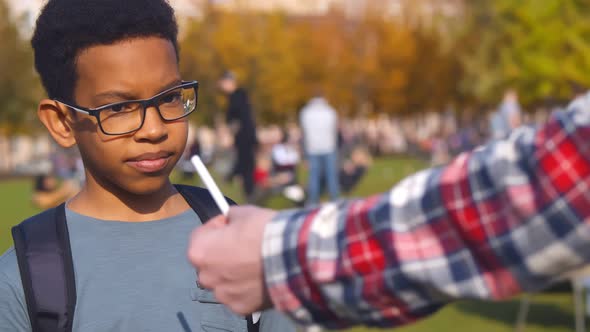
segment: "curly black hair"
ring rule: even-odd
[[[80,52],[92,46],[101,45],[107,45],[131,38],[155,36],[170,40],[173,44],[178,58],[178,44],[177,40],[178,28],[173,10],[166,0],[49,0],[38,17],[34,34],[31,43],[34,50],[35,66],[49,97],[73,101],[73,95],[78,76],[76,68],[77,58]]]

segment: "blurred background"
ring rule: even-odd
[[[303,146],[305,127],[299,115],[321,85],[322,97],[337,114],[337,170],[341,197],[363,196],[389,189],[396,181],[425,167],[442,165],[461,152],[507,134],[513,126],[540,124],[590,87],[590,5],[587,0],[191,0],[169,0],[175,8],[180,26],[181,71],[184,79],[200,81],[198,109],[191,117],[191,131],[185,157],[172,177],[176,182],[199,183],[187,161],[194,153],[201,156],[219,180],[225,194],[241,202],[249,201],[276,208],[286,208],[304,205],[307,199],[310,157]],[[30,215],[71,197],[83,181],[82,164],[76,151],[59,149],[50,139],[36,118],[36,104],[45,95],[32,64],[32,52],[29,41],[42,0],[0,0],[0,208],[0,253],[12,245],[9,228]],[[520,298],[501,303],[462,302],[448,307],[432,318],[398,331],[573,331],[577,309],[579,328],[586,313],[581,297],[576,304],[569,281],[545,293],[532,295],[529,306]],[[218,89],[218,79],[228,70],[249,95],[258,145],[255,152],[254,195],[243,194],[243,180],[233,175],[237,156],[230,122],[226,121],[227,99]],[[518,316],[528,310],[524,324],[517,324]],[[573,284],[583,285],[581,278]]]

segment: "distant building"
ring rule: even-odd
[[[276,10],[282,10],[293,15],[323,15],[332,8],[337,7],[343,10],[350,16],[354,16],[364,12],[365,8],[372,7],[379,8],[384,15],[394,18],[406,18],[410,16],[413,18],[426,19],[428,20],[437,15],[448,17],[455,17],[461,15],[464,11],[464,0],[198,0],[202,4],[207,3],[213,5],[229,9]]]
[[[169,0],[181,22],[188,17],[200,17],[203,5],[212,5],[231,10],[256,10],[265,11],[282,10],[293,16],[320,16],[327,13],[330,9],[336,7],[342,9],[348,16],[352,17],[362,14],[369,7],[378,8],[381,13],[393,19],[402,19],[409,23],[430,23],[434,17],[440,16],[450,18],[461,16],[465,10],[465,0]],[[9,0],[8,3],[15,15],[25,18],[26,29],[31,31],[40,10],[46,0]]]
[[[0,177],[17,174],[24,175],[30,175],[42,173],[49,171],[52,165],[48,164],[50,156],[56,149],[56,145],[48,134],[36,136],[26,136],[22,135],[9,137],[0,136],[0,153],[3,157],[0,160]]]

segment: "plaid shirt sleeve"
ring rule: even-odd
[[[577,268],[590,261],[590,108],[578,108],[556,113],[541,128],[518,128],[505,140],[495,141],[472,152],[461,155],[446,167],[422,171],[404,180],[387,193],[365,199],[327,204],[314,209],[282,212],[266,227],[263,248],[265,279],[274,305],[302,324],[318,323],[331,328],[341,328],[355,324],[387,327],[403,325],[433,313],[445,304],[457,299],[504,299],[522,291],[537,290],[546,286],[565,272]]]

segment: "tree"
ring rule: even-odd
[[[462,85],[463,91],[484,102],[493,103],[498,100],[505,89],[514,88],[519,91],[522,103],[533,104],[543,101],[563,101],[572,97],[574,86],[590,87],[590,78],[587,73],[590,69],[590,23],[586,18],[590,13],[590,8],[585,0],[546,0],[541,4],[535,0],[512,1],[508,0],[490,1],[474,1],[471,5],[470,23],[468,27],[470,31],[465,39],[467,47],[462,58],[466,74]]]
[[[4,1],[0,1],[0,38],[1,42],[0,47],[0,81],[0,132],[8,135],[20,131],[29,131],[38,127],[36,119],[36,104],[41,94],[40,84],[34,72],[32,49],[20,36],[15,20],[11,16],[7,5]]]
[[[215,83],[223,71],[228,69],[235,71],[242,84],[250,91],[251,100],[258,115],[263,121],[274,121],[284,119],[295,110],[299,102],[297,89],[299,82],[299,66],[297,62],[293,31],[287,28],[287,17],[281,12],[267,14],[251,12],[238,13],[220,10],[210,6],[206,8],[204,19],[190,22],[187,33],[181,42],[182,58],[181,66],[184,76],[196,77],[204,83],[201,87],[199,107],[213,113],[219,114],[223,109],[223,101],[215,87]]]
[[[204,6],[202,18],[190,21],[181,41],[181,70],[184,77],[196,78],[200,81],[199,106],[202,121],[211,121],[215,114],[221,114],[224,100],[216,90],[215,83],[224,68],[235,71],[243,84],[249,91],[258,119],[262,122],[283,122],[294,117],[304,103],[320,89],[342,115],[356,115],[360,112],[379,112],[396,113],[420,110],[427,107],[443,108],[456,94],[456,57],[439,40],[441,35],[435,28],[430,30],[385,16],[382,2],[372,1],[365,11],[354,17],[347,16],[340,8],[333,8],[324,15],[291,17],[282,12],[227,11],[211,5]]]

